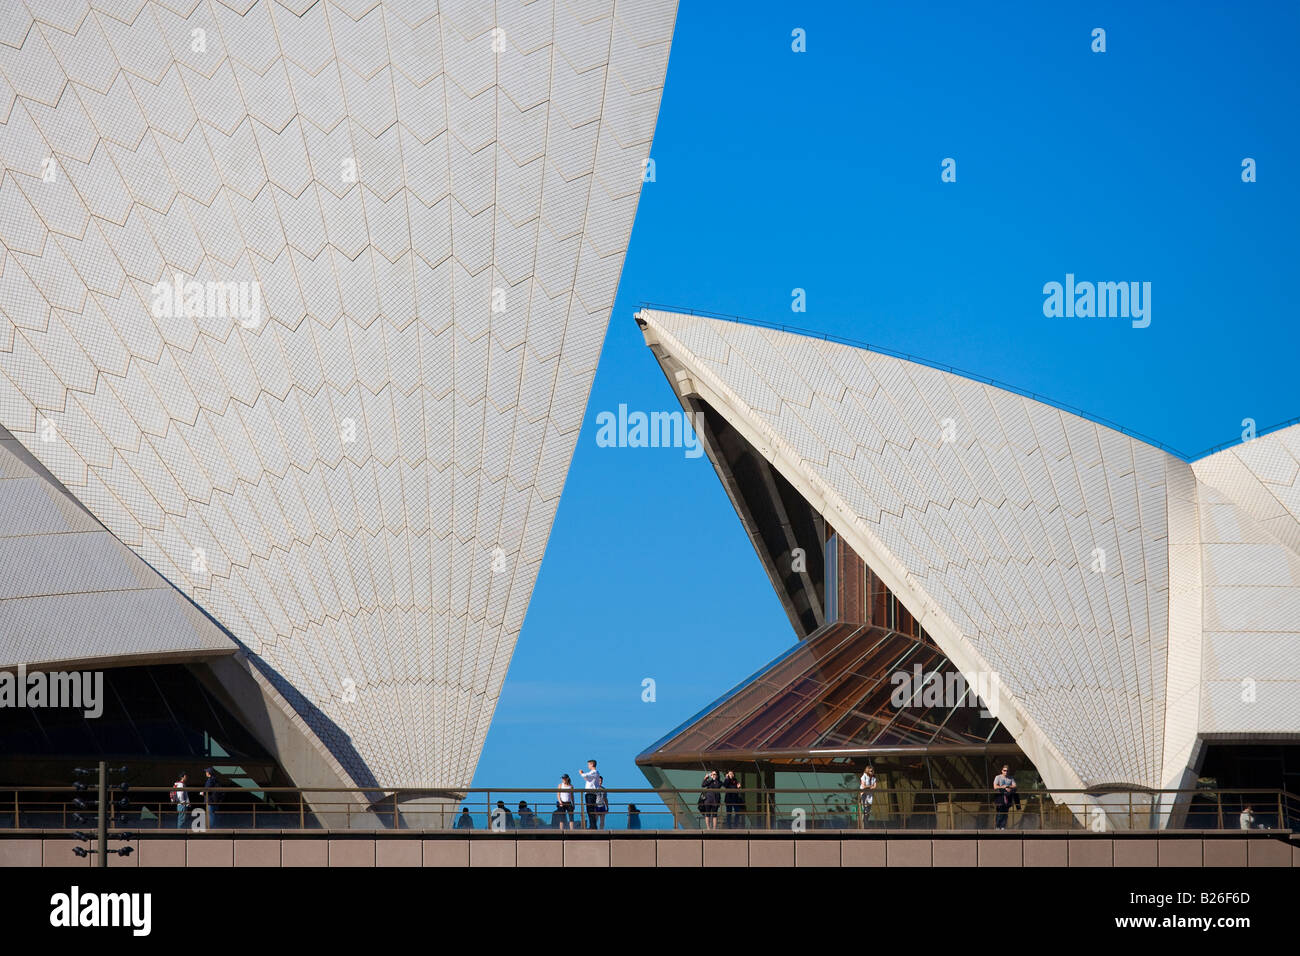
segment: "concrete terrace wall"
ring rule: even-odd
[[[133,855],[110,858],[110,866],[139,867],[375,867],[532,867],[536,866],[659,867],[743,866],[918,867],[949,866],[1018,867],[1300,867],[1300,840],[1288,833],[1189,832],[1148,834],[899,832],[879,831],[869,835],[835,831],[800,834],[701,834],[697,832],[521,833],[308,833],[264,831],[244,834],[145,833],[132,840]],[[88,867],[91,861],[74,857],[71,847],[81,845],[60,831],[0,831],[0,867]]]

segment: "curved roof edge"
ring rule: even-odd
[[[1246,443],[1246,439],[1229,440],[1196,453],[1189,454],[1142,433],[1085,410],[1009,383],[941,362],[835,334],[735,315],[641,300],[637,311],[650,310],[702,317],[769,329],[840,344],[899,359],[951,374],[1028,398],[1111,429],[1189,463],[1200,461],[1214,454]],[[1255,438],[1261,438],[1300,423],[1300,415],[1256,431]]]

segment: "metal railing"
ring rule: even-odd
[[[948,790],[876,789],[868,805],[854,789],[614,789],[603,790],[603,804],[595,791],[572,790],[571,812],[558,802],[555,788],[478,788],[454,791],[275,788],[218,787],[219,801],[209,805],[202,790],[192,790],[184,808],[170,801],[170,790],[134,787],[125,810],[113,808],[109,826],[133,830],[458,830],[607,830],[730,829],[796,831],[817,829],[1036,830],[1242,830],[1244,809],[1250,806],[1249,829],[1292,830],[1300,823],[1300,797],[1282,790],[1021,791],[1008,807],[990,790],[956,789]],[[0,829],[86,830],[95,811],[77,806],[74,788],[0,788]]]

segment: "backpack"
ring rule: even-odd
[[[184,785],[178,780],[173,786],[173,788],[170,793],[170,801],[174,804],[182,802],[181,798],[183,787]]]

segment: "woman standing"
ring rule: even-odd
[[[720,792],[722,785],[716,770],[711,770],[704,779],[701,786],[703,791],[700,796],[698,805],[703,817],[705,828],[713,830],[717,830],[717,818],[720,802]]]
[[[740,784],[733,771],[728,769],[722,782],[722,788],[726,791],[724,799],[726,814],[724,823],[726,828],[730,829],[738,827],[741,823],[744,799],[740,791]]]
[[[573,787],[570,776],[563,773],[557,789],[556,800],[556,811],[560,829],[574,829],[574,808]]]

